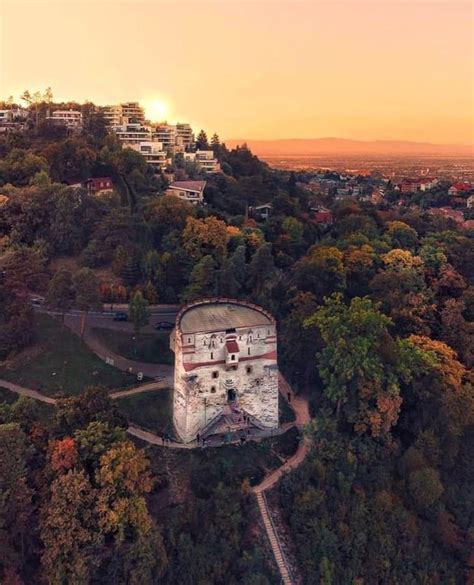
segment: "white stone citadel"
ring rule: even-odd
[[[189,442],[199,437],[205,438],[213,434],[232,432],[248,433],[253,429],[273,429],[278,427],[278,377],[276,323],[272,315],[260,307],[243,301],[219,298],[199,301],[186,306],[178,314],[170,342],[175,355],[173,414],[175,429],[182,441]]]

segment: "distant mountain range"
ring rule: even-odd
[[[436,155],[473,156],[473,146],[467,145],[458,145],[436,144],[417,142],[389,140],[366,141],[336,138],[319,138],[315,139],[283,139],[271,140],[233,139],[224,141],[229,148],[246,143],[253,152],[260,156],[307,156],[330,155]]]

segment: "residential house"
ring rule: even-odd
[[[264,220],[268,220],[272,211],[273,207],[271,203],[267,203],[259,206],[250,206],[248,209],[250,215],[258,219]]]
[[[206,173],[215,173],[220,172],[220,165],[217,159],[216,159],[212,150],[200,151],[202,150],[198,150],[193,153],[185,152],[183,156],[185,160],[194,162]]]
[[[128,144],[129,148],[137,151],[144,157],[149,165],[162,169],[171,163],[167,156],[167,152],[163,148],[163,143],[151,141],[143,141],[138,143]]]
[[[199,205],[203,203],[203,195],[206,184],[206,181],[176,181],[171,183],[169,187],[166,191],[166,194],[176,196],[194,205]]]
[[[454,196],[471,191],[473,188],[471,184],[467,182],[460,182],[453,184],[448,190],[448,194]]]

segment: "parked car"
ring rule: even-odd
[[[172,330],[174,327],[174,323],[169,322],[165,321],[161,321],[156,324],[155,327],[156,330]]]
[[[113,320],[116,321],[128,321],[128,314],[124,312],[116,312],[113,317]]]

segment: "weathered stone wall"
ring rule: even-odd
[[[228,390],[234,391],[238,405],[257,419],[264,426],[275,429],[278,425],[278,372],[276,354],[277,347],[275,325],[269,325],[237,329],[233,334],[239,346],[238,359],[231,369],[226,364],[226,331],[220,331],[209,333],[183,334],[177,329],[175,333],[174,347],[175,351],[174,420],[176,431],[184,442],[192,441],[198,432],[223,410],[228,401]]]

